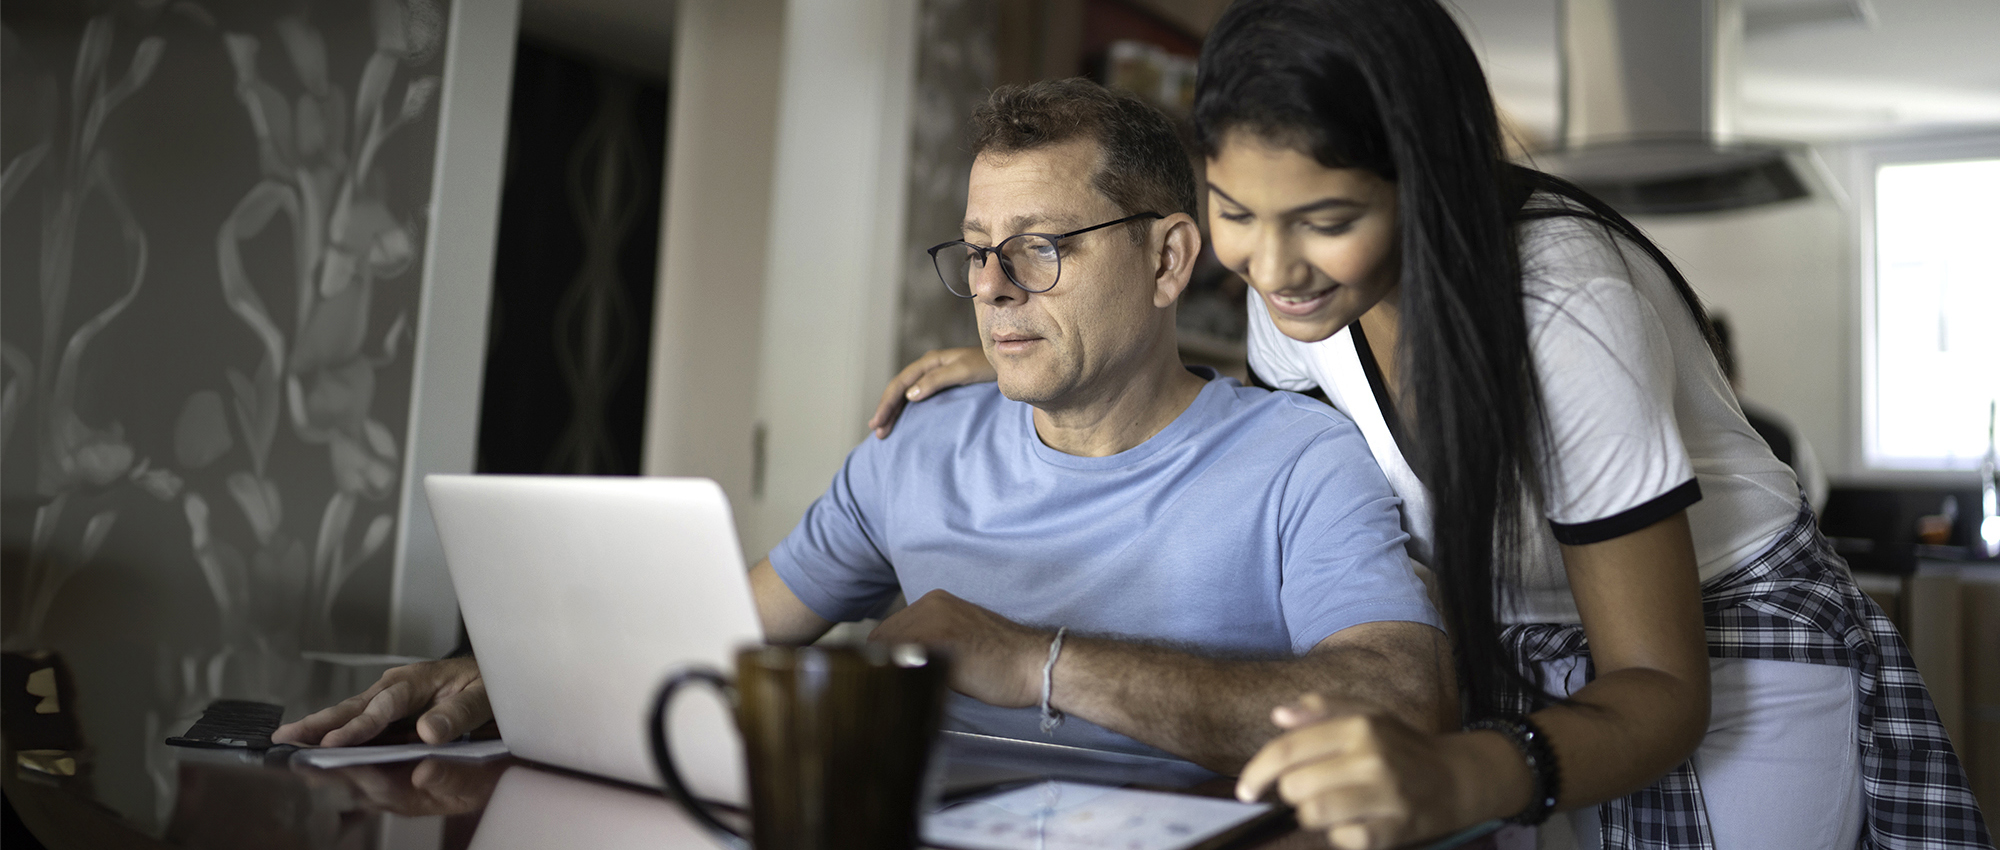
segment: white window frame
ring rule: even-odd
[[[2000,127],[1950,135],[1863,143],[1853,147],[1849,185],[1857,228],[1858,328],[1854,373],[1860,386],[1854,395],[1853,468],[1860,478],[1909,480],[1913,483],[1962,484],[1976,479],[1976,469],[1916,468],[1881,464],[1872,456],[1879,378],[1876,373],[1877,331],[1876,182],[1879,169],[1887,165],[2000,158]]]

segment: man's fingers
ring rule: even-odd
[[[335,708],[324,708],[270,731],[270,743],[275,744],[292,744],[292,746],[314,746],[327,731],[347,723],[349,718],[340,718],[337,723],[324,717]]]
[[[463,703],[445,712],[447,740],[472,729],[491,717],[475,659],[469,657],[406,665],[386,671],[376,683],[362,693],[273,731],[273,742],[309,746],[348,746],[372,740],[390,725],[428,707],[462,697]],[[422,728],[418,735],[431,738]],[[477,686],[477,694],[468,693]]]
[[[912,628],[917,615],[905,615],[912,609],[907,606],[881,621],[865,639],[873,643],[923,643],[919,636],[913,636]]]
[[[491,719],[491,707],[482,681],[475,681],[457,693],[442,699],[419,719],[417,725],[418,733],[425,743],[436,745],[451,741]]]
[[[371,687],[368,691],[288,724],[281,725],[272,735],[273,743],[310,746],[319,745],[326,734],[345,725],[364,710],[372,698],[381,691]]]
[[[359,714],[342,726],[325,734],[320,740],[321,746],[351,746],[371,740],[390,724],[407,715],[414,701],[408,682],[396,682],[377,693]]]

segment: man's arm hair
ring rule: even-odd
[[[1443,632],[1426,624],[1393,621],[1359,624],[1327,637],[1302,657],[1270,660],[1231,660],[1139,643],[1074,635],[1067,637],[1054,673],[1050,699],[1055,708],[1227,774],[1235,774],[1260,747],[1280,732],[1271,719],[1272,710],[1310,692],[1386,710],[1419,730],[1442,732],[1459,728],[1459,714],[1449,643]]]

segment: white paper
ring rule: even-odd
[[[1270,804],[1245,804],[1233,800],[1049,781],[954,805],[926,816],[922,825],[923,842],[970,850],[1171,850],[1192,846],[1269,810]]]
[[[509,754],[509,749],[502,739],[490,739],[475,741],[454,742],[441,745],[413,744],[398,745],[308,748],[298,750],[292,757],[292,761],[319,768],[334,768],[365,764],[383,763],[419,759],[433,756],[469,760],[480,760]]]

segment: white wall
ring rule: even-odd
[[[430,283],[424,290],[417,331],[409,442],[397,545],[389,642],[391,653],[435,657],[449,652],[457,642],[459,618],[438,535],[420,482],[426,473],[470,473],[475,455],[493,262],[518,19],[518,0],[481,0],[452,4],[441,96],[432,214],[423,278]]]
[[[520,27],[522,34],[613,64],[656,82],[671,82],[677,53],[671,49],[676,12],[674,0],[520,0]]]
[[[660,281],[648,404],[646,474],[715,477],[730,496],[747,558],[758,559],[791,529],[865,433],[865,422],[893,368],[895,290],[898,283],[915,48],[916,0],[851,5],[819,0],[693,1],[680,3]],[[766,436],[761,461],[751,449],[759,422]]]
[[[1864,217],[1872,215],[1872,164],[1879,156],[1910,156],[1912,151],[1949,158],[1954,144],[1991,146],[1994,136],[1959,131],[1816,147],[1818,165],[1810,170],[1815,193],[1809,199],[1720,214],[1634,218],[1675,260],[1710,310],[1727,315],[1733,327],[1742,395],[1778,410],[1797,423],[1833,482],[1860,485],[1968,485],[1975,479],[1970,471],[1936,472],[1872,470],[1865,468],[1861,442],[1866,260]]]
[[[1780,411],[1794,422],[1812,446],[1830,478],[1852,475],[1857,446],[1851,402],[1857,346],[1855,236],[1851,215],[1836,184],[1835,191],[1817,193],[1811,198],[1737,211],[1690,216],[1647,216],[1634,219],[1675,261],[1710,311],[1727,315],[1732,327],[1742,395]]]
[[[762,498],[755,502],[744,546],[757,554],[778,543],[825,488],[844,457],[866,433],[865,424],[893,367],[895,290],[900,279],[909,119],[915,64],[916,0],[882,0],[857,6],[825,0],[794,0],[788,9],[766,269],[757,411],[767,435]]]
[[[702,476],[718,480],[735,508],[739,537],[746,539],[753,471],[752,432],[756,416],[756,385],[762,336],[764,279],[785,13],[783,0],[692,1],[678,3],[660,247],[643,464],[645,474]]]

